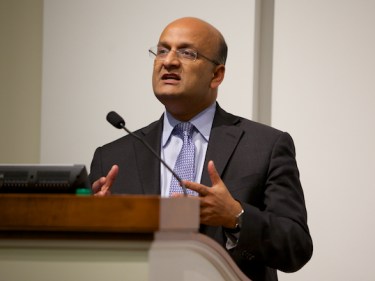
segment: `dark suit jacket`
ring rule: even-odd
[[[244,273],[255,281],[268,280],[277,280],[276,268],[289,273],[301,268],[310,258],[312,254],[312,242],[307,224],[307,217],[303,193],[299,178],[299,173],[295,158],[295,151],[292,138],[287,134],[267,126],[229,114],[217,106],[207,151],[201,183],[211,187],[211,183],[207,171],[207,162],[212,159],[221,177],[234,198],[240,201],[244,210],[243,221],[238,244],[234,249],[229,251],[234,260]],[[160,194],[160,163],[140,141],[129,135],[96,149],[92,163],[90,178],[92,182],[107,174],[113,164],[118,164],[120,168],[119,174],[112,188],[112,193],[133,194]],[[139,136],[151,145],[155,151],[160,153],[161,139],[163,123],[161,119],[135,132]],[[200,230],[225,247],[226,238],[222,227],[212,227],[203,225]]]

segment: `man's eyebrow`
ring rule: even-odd
[[[183,43],[179,43],[177,48],[179,49],[182,48],[194,48],[194,45],[191,43],[185,42],[181,42]],[[160,41],[157,46],[166,47],[166,48],[170,48],[170,44],[169,44],[166,42]]]

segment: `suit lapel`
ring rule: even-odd
[[[235,124],[240,123],[240,118],[225,112],[218,104],[213,123],[206,155],[205,162],[202,174],[201,183],[211,187],[211,182],[207,170],[207,165],[209,160],[213,160],[216,168],[220,176],[223,174],[230,158],[236,147],[244,131]],[[134,144],[136,153],[138,170],[140,174],[144,194],[160,194],[160,162],[139,140],[135,140]],[[163,115],[159,120],[142,129],[139,134],[155,151],[160,156],[161,137],[163,126]]]
[[[232,115],[226,112],[217,105],[209,142],[206,154],[205,162],[202,174],[201,183],[207,186],[212,186],[207,170],[208,161],[213,160],[216,168],[220,176],[222,177],[226,167],[227,167],[229,160],[238,144],[243,134],[243,130],[240,127],[236,126],[240,121],[239,117]],[[220,231],[222,227],[216,227],[204,225],[200,225],[200,232],[204,233],[219,242],[224,246],[226,240],[222,231]]]
[[[160,162],[146,146],[138,140],[134,142],[136,154],[137,170],[140,171],[140,176],[142,183],[143,194],[160,194]],[[142,129],[140,133],[140,137],[144,139],[144,141],[148,143],[157,154],[160,155],[161,138],[163,123],[162,118],[157,121]]]
[[[217,104],[217,107],[214,119],[207,150],[206,155],[205,162],[202,174],[201,183],[208,186],[211,186],[211,181],[208,174],[207,169],[208,161],[213,160],[216,168],[221,177],[227,165],[229,160],[235,149],[243,133],[242,129],[235,125],[241,121],[239,117],[232,115],[226,112]]]

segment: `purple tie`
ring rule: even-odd
[[[194,127],[190,122],[183,122],[185,123],[180,123],[175,126],[172,132],[172,134],[177,136],[183,140],[183,144],[180,152],[178,156],[175,164],[174,171],[181,179],[190,181],[194,181],[195,177],[195,147],[192,138]],[[172,176],[169,195],[173,193],[184,193],[179,183],[176,178]],[[197,196],[198,194],[194,191],[187,189],[188,195],[192,195]]]

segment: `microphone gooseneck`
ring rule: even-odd
[[[112,111],[108,113],[106,118],[108,122],[116,128],[121,129],[123,129],[132,136],[134,137],[143,143],[150,151],[172,174],[177,180],[181,186],[183,191],[183,195],[187,196],[187,191],[185,186],[182,181],[182,180],[170,167],[156,152],[149,144],[137,135],[132,132],[125,127],[125,122],[123,118],[118,114],[114,111]]]

